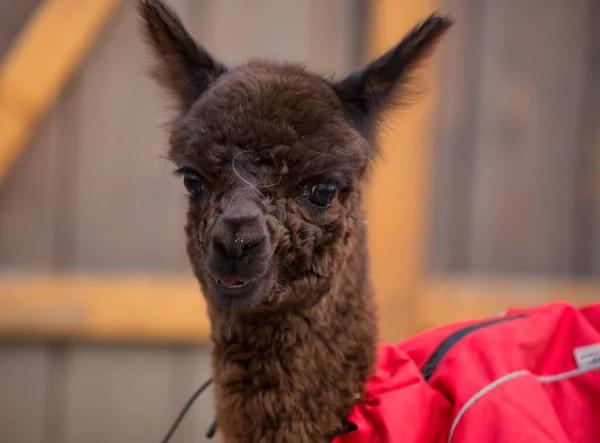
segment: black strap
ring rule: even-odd
[[[197,390],[187,402],[178,415],[175,421],[163,439],[161,443],[168,443],[171,438],[182,420],[187,412],[194,402],[207,387],[212,383],[212,379],[209,379],[199,388]],[[214,429],[216,429],[216,424],[215,422],[209,431],[213,428],[213,436],[214,434]]]
[[[205,434],[208,439],[212,439],[214,436],[216,432],[217,428],[217,422],[215,421],[213,421],[211,425]]]
[[[438,346],[421,369],[421,373],[425,380],[428,382],[444,357],[460,340],[471,333],[483,328],[497,324],[524,318],[524,314],[507,317],[497,318],[470,325],[454,332],[445,338]]]

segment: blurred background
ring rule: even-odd
[[[380,140],[386,155],[370,182],[367,201],[373,274],[380,309],[382,340],[394,341],[447,322],[498,314],[504,308],[560,301],[581,305],[600,300],[600,32],[600,0],[254,0],[166,0],[180,15],[194,37],[229,65],[257,56],[301,61],[319,74],[343,76],[393,45],[415,24],[435,10],[449,14],[457,21],[419,75],[422,98],[412,107],[393,113]],[[166,148],[165,124],[171,116],[160,91],[145,74],[150,54],[142,43],[133,0],[0,0],[0,443],[159,442],[188,396],[210,376],[208,325],[201,296],[189,272],[183,237],[185,201],[183,187],[163,158]],[[201,396],[172,441],[201,443],[213,417],[211,391]]]

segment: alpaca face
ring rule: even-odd
[[[345,259],[344,254],[360,210],[360,185],[371,157],[371,148],[349,122],[333,90],[325,81],[294,66],[259,63],[251,63],[224,76],[194,104],[172,133],[170,155],[190,195],[187,225],[187,249],[195,274],[202,284],[206,295],[219,305],[228,308],[278,307],[314,302],[336,283]]]
[[[294,65],[254,61],[230,71],[193,40],[175,14],[159,0],[139,0],[139,10],[145,25],[145,33],[157,57],[156,78],[175,98],[180,112],[171,135],[170,156],[189,194],[189,206],[186,228],[188,253],[192,267],[210,302],[224,309],[278,309],[315,303],[339,284],[345,269],[346,257],[354,252],[354,234],[363,217],[361,206],[361,187],[369,165],[376,154],[376,148],[369,142],[382,112],[403,97],[406,81],[415,67],[424,59],[450,24],[447,18],[432,16],[415,28],[395,47],[357,72],[338,82],[332,82]]]

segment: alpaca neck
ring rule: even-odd
[[[318,304],[301,310],[276,314],[260,315],[242,315],[210,309],[214,347],[213,358],[217,416],[220,430],[226,443],[287,442],[327,442],[342,426],[343,420],[361,398],[365,382],[370,378],[376,355],[376,330],[371,289],[368,279],[368,261],[366,256],[365,229],[357,236],[356,251],[350,257],[343,272],[339,292],[326,294]]]

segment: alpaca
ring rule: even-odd
[[[174,100],[178,114],[171,127],[169,156],[189,195],[186,227],[186,248],[191,267],[206,299],[211,331],[216,417],[223,440],[228,443],[284,442],[326,442],[347,430],[346,416],[362,398],[364,385],[371,378],[377,355],[377,329],[366,242],[367,233],[362,205],[365,179],[378,151],[373,139],[383,111],[402,102],[408,79],[451,24],[449,19],[434,14],[412,30],[395,48],[343,80],[333,81],[307,71],[300,65],[255,59],[230,70],[191,38],[175,13],[159,0],[139,0],[139,10],[147,40],[156,57],[154,76]]]

